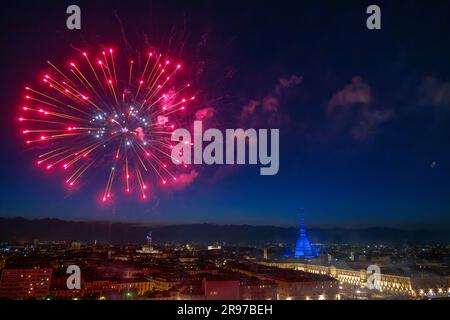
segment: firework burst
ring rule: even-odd
[[[134,60],[128,60],[123,64],[119,63],[114,51],[110,49],[102,52],[94,58],[84,51],[78,61],[69,62],[65,68],[59,68],[49,61],[50,70],[42,76],[42,88],[26,87],[25,103],[22,107],[19,121],[26,126],[21,129],[27,144],[37,145],[44,151],[39,155],[36,164],[48,170],[59,168],[67,173],[66,185],[71,188],[92,171],[104,169],[105,185],[100,197],[102,201],[110,200],[115,186],[120,185],[126,193],[137,191],[143,199],[148,198],[148,190],[152,183],[163,184],[176,183],[175,168],[171,154],[172,145],[170,139],[171,134],[176,125],[176,119],[182,117],[186,109],[195,97],[189,94],[191,84],[187,83],[178,84],[176,80],[182,68],[181,64],[170,60],[155,52],[149,52],[139,69]]]

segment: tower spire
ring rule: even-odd
[[[316,250],[311,245],[309,240],[307,236],[303,215],[300,216],[299,236],[297,241],[295,250],[294,254],[294,258],[314,258],[318,256],[318,254]]]

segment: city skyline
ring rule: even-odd
[[[96,241],[83,242],[77,241],[57,241],[50,242],[35,240],[31,242],[3,243],[0,247],[0,267],[2,274],[0,281],[0,299],[15,300],[203,300],[363,300],[369,299],[418,300],[445,299],[450,293],[448,274],[448,246],[375,245],[371,246],[359,244],[320,244],[320,255],[313,257],[284,257],[286,244],[276,243],[266,243],[261,246],[208,245],[204,244],[163,242],[155,244],[148,235],[141,238],[142,247],[138,244],[103,244]],[[372,281],[372,268],[378,269],[379,280]],[[67,272],[68,268],[79,271]]]

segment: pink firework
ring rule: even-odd
[[[85,51],[79,59],[83,62],[70,61],[65,68],[60,68],[49,62],[51,68],[42,78],[43,89],[26,87],[26,98],[19,121],[26,126],[21,130],[28,144],[37,144],[46,151],[38,156],[37,164],[47,170],[59,168],[67,173],[66,183],[71,188],[91,171],[105,168],[105,186],[101,197],[102,201],[108,201],[112,196],[113,186],[120,184],[126,193],[137,190],[144,200],[148,197],[149,184],[155,182],[164,185],[176,181],[176,177],[170,170],[174,167],[171,153],[172,147],[170,138],[177,121],[183,114],[195,97],[189,94],[190,86],[187,82],[177,86],[175,79],[181,71],[181,64],[170,60],[154,52],[149,53],[139,70],[135,65],[134,60],[129,60],[124,64],[120,64],[111,48],[94,59]]]

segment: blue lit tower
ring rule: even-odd
[[[152,231],[148,231],[150,232],[146,235],[146,245],[150,247],[152,247]]]
[[[302,217],[300,223],[299,237],[296,243],[296,245],[294,253],[294,258],[314,258],[318,256],[318,253],[316,249],[312,247],[306,233],[306,229],[304,225],[304,220]]]

